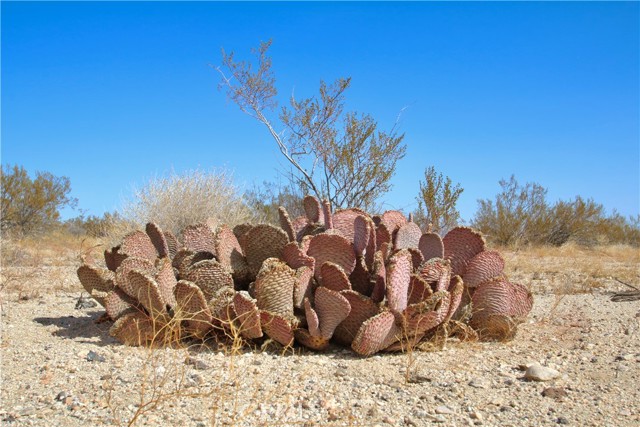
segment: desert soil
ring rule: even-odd
[[[103,425],[178,426],[308,426],[421,426],[425,425],[546,426],[561,424],[580,426],[640,426],[640,301],[610,302],[610,292],[627,290],[610,275],[614,272],[638,283],[638,252],[624,262],[613,260],[596,272],[588,268],[605,259],[593,254],[593,261],[539,255],[536,262],[518,267],[520,254],[506,256],[512,278],[531,287],[536,302],[528,321],[520,326],[516,338],[508,342],[446,342],[443,348],[406,354],[380,354],[364,359],[345,349],[334,346],[324,353],[313,353],[297,348],[284,354],[279,349],[237,349],[209,346],[149,350],[123,346],[108,335],[109,323],[99,323],[102,307],[75,309],[82,286],[76,281],[74,261],[40,268],[37,274],[26,274],[17,287],[14,273],[4,268],[5,288],[0,300],[2,333],[1,340],[0,426],[99,426]],[[544,382],[525,379],[525,368],[534,363],[556,370],[560,375]]]

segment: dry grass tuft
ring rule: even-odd
[[[177,236],[186,226],[204,222],[208,222],[215,227],[220,224],[235,225],[256,219],[253,213],[244,201],[242,195],[234,184],[232,174],[224,169],[214,169],[206,171],[196,169],[179,174],[173,173],[163,177],[152,178],[143,186],[134,190],[131,198],[125,202],[120,213],[123,221],[116,225],[109,235],[117,241],[128,231],[143,229],[146,222],[154,222],[166,231],[170,231]]]
[[[0,254],[0,291],[9,292],[18,294],[19,299],[26,299],[35,298],[43,292],[80,290],[82,289],[75,275],[75,271],[82,258],[88,256],[101,257],[99,241],[95,239],[77,236],[62,230],[54,230],[44,235],[29,237],[19,240],[3,239]]]
[[[569,294],[588,293],[596,291],[607,291],[620,290],[621,286],[615,279],[621,280],[631,284],[640,282],[640,248],[623,245],[614,245],[590,247],[585,247],[573,244],[567,244],[560,247],[539,246],[522,248],[516,250],[504,248],[500,249],[506,261],[506,273],[516,282],[522,283],[530,287],[534,293],[563,294]]]

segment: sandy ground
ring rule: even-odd
[[[109,323],[97,323],[102,308],[75,309],[81,286],[76,280],[74,261],[47,266],[19,281],[4,271],[5,288],[0,301],[2,333],[0,345],[1,359],[0,426],[182,425],[187,426],[258,425],[415,426],[430,425],[543,426],[561,424],[580,426],[640,426],[640,302],[610,302],[609,292],[626,289],[610,277],[612,270],[628,281],[639,280],[637,256],[592,269],[605,258],[593,253],[591,263],[580,258],[580,253],[556,257],[540,255],[535,266],[523,262],[518,254],[506,254],[510,275],[534,290],[535,306],[527,323],[522,324],[514,341],[498,343],[448,341],[442,349],[404,354],[380,354],[365,359],[337,346],[319,354],[297,348],[284,354],[273,348],[251,350],[197,346],[154,350],[125,347],[108,336]],[[524,369],[533,362],[557,370],[559,377],[543,382],[524,380]]]

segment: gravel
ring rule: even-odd
[[[422,426],[429,425],[552,426],[560,424],[583,426],[637,426],[640,422],[640,317],[640,302],[611,302],[605,293],[565,295],[537,294],[530,321],[522,325],[514,341],[499,343],[449,341],[442,350],[407,354],[379,354],[363,359],[342,348],[332,347],[323,354],[297,349],[283,353],[277,349],[248,349],[232,354],[199,346],[187,348],[143,349],[122,346],[108,335],[109,323],[96,322],[104,311],[98,307],[75,310],[80,291],[47,292],[26,300],[8,293],[1,304],[2,336],[2,375],[0,424],[4,426],[39,426],[164,425],[209,426],[299,425]],[[554,374],[539,382],[525,379],[534,365]]]

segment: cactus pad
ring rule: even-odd
[[[400,249],[411,248],[418,248],[419,242],[422,236],[422,232],[419,226],[413,222],[407,222],[400,226],[396,234],[394,244],[396,250]]]
[[[249,276],[249,268],[238,240],[231,229],[225,225],[218,228],[215,244],[215,250],[217,255],[218,261],[232,273],[234,279],[240,282],[244,282],[248,280]]]
[[[504,260],[498,251],[483,251],[472,258],[467,267],[464,277],[465,285],[472,288],[476,287],[481,284],[501,275],[505,265]]]
[[[258,307],[275,315],[279,315],[288,318],[292,317],[294,308],[293,301],[293,295],[296,282],[296,276],[295,271],[277,258],[269,258],[264,262],[255,282],[255,291]]]
[[[177,283],[177,282],[171,262],[170,258],[160,258],[158,261],[157,272],[155,276],[155,280],[158,286],[161,295],[166,304],[170,307],[174,307],[176,304],[174,293],[174,289]]]
[[[114,287],[115,274],[111,270],[85,264],[78,268],[77,275],[81,283],[86,291],[91,294],[94,289],[101,292],[110,292]]]
[[[286,347],[292,345],[294,340],[293,329],[290,321],[279,315],[265,311],[260,311],[260,318],[261,326],[265,334],[275,341]]]
[[[403,213],[399,211],[395,210],[389,210],[384,213],[381,217],[382,222],[387,228],[392,236],[395,235],[399,228],[406,224],[407,220]]]
[[[134,231],[125,236],[121,245],[119,252],[128,256],[129,257],[136,257],[146,259],[152,261],[156,258],[157,252],[151,240],[147,234],[141,231]]]
[[[313,350],[320,351],[324,350],[328,347],[330,340],[326,339],[321,336],[315,336],[305,329],[295,329],[294,332],[295,339],[301,344],[306,347]]]
[[[321,283],[322,287],[339,292],[339,291],[351,289],[351,284],[348,277],[342,267],[332,262],[328,261],[321,266],[321,275],[322,279]]]
[[[336,340],[344,345],[351,345],[356,335],[364,322],[369,319],[377,315],[380,311],[378,305],[369,298],[355,291],[344,291],[340,294],[349,302],[350,308],[348,316],[338,325],[334,332],[334,336]]]
[[[368,215],[362,210],[353,208],[336,211],[332,217],[333,229],[337,230],[341,235],[351,242],[354,242],[356,219],[360,216],[364,216]]]
[[[165,238],[167,244],[168,250],[168,256],[172,259],[173,259],[178,251],[181,245],[177,238],[176,237],[172,232],[167,230],[168,231],[163,231],[163,234]]]
[[[369,244],[369,240],[371,236],[371,230],[373,226],[373,222],[366,216],[362,215],[357,215],[353,223],[354,233],[353,237],[354,249],[357,256],[363,256]]]
[[[206,223],[200,223],[199,224],[187,226],[182,232],[184,245],[185,247],[193,252],[209,252],[214,255],[216,254],[215,249],[215,235],[212,229]]]
[[[309,298],[305,298],[304,303],[305,319],[306,317],[308,331],[310,335],[318,338],[321,334],[319,326],[319,321],[317,313],[313,308],[310,303]]]
[[[254,278],[257,275],[265,260],[272,257],[281,258],[283,253],[284,246],[288,243],[289,239],[286,233],[282,229],[266,224],[260,224],[250,229],[243,237],[243,250],[251,273]]]
[[[358,331],[351,345],[352,349],[358,354],[364,356],[369,356],[387,347],[397,340],[401,337],[401,329],[396,326],[395,317],[390,311],[385,311],[365,321]]]
[[[408,305],[416,304],[425,300],[432,295],[433,292],[430,286],[422,276],[418,274],[412,274],[410,278],[408,294]]]
[[[504,339],[512,338],[515,333],[517,324],[521,322],[529,313],[533,305],[533,299],[531,293],[522,285],[510,283],[506,280],[500,278],[489,282],[485,282],[477,288],[472,297],[473,313],[471,320],[471,326],[475,328],[483,338]]]
[[[278,210],[279,216],[280,227],[285,231],[288,237],[290,242],[296,242],[296,233],[293,226],[292,222],[285,208],[281,206]]]
[[[310,195],[306,195],[303,200],[303,207],[307,218],[310,223],[320,223],[321,217],[322,207],[318,199]]]
[[[456,275],[464,276],[468,264],[472,258],[484,250],[485,246],[484,238],[477,232],[467,227],[456,227],[447,233],[443,239],[445,258],[450,260],[453,274]]]
[[[321,280],[321,266],[328,261],[332,262],[340,266],[348,276],[352,272],[355,267],[356,257],[351,243],[340,235],[323,233],[313,237],[310,242],[308,251],[308,255],[315,259],[315,270],[314,272],[316,279]]]
[[[184,279],[195,283],[202,291],[207,301],[211,301],[218,290],[222,288],[228,288],[233,289],[234,284],[231,273],[221,264],[217,261],[212,259],[199,261],[194,264],[188,269],[184,275]]]
[[[151,276],[143,272],[133,269],[127,274],[129,285],[134,293],[133,297],[143,306],[154,323],[159,322],[166,323],[168,320],[168,314],[166,310],[166,305],[161,295],[156,282]]]
[[[178,318],[184,322],[186,332],[198,338],[202,338],[212,329],[212,315],[204,295],[200,289],[196,284],[185,280],[180,280],[176,285],[174,289],[177,310],[176,311]]]
[[[407,306],[408,291],[412,267],[411,254],[405,249],[395,254],[391,259],[387,271],[386,291],[387,303],[392,312],[398,313],[404,310]]]
[[[151,241],[156,250],[157,254],[160,258],[167,257],[169,256],[169,248],[167,240],[164,234],[161,229],[157,224],[151,222],[146,224],[145,230]]]
[[[110,319],[116,320],[138,303],[136,301],[125,293],[125,292],[118,288],[113,288],[115,289],[108,293],[105,299],[104,304],[106,312]]]
[[[115,280],[118,287],[131,297],[135,299],[137,298],[137,290],[130,286],[128,278],[129,272],[134,269],[151,275],[155,274],[155,266],[148,259],[133,257],[129,257],[124,259],[116,271],[115,276]]]
[[[293,294],[294,302],[294,307],[301,308],[303,303],[304,299],[310,296],[312,289],[313,273],[313,269],[307,266],[303,266],[298,268],[295,272],[296,278],[294,289],[294,296]]]
[[[122,262],[127,256],[126,254],[122,254],[120,251],[121,246],[119,245],[109,249],[105,250],[104,255],[105,263],[108,269],[115,272]]]
[[[247,339],[253,339],[262,337],[263,335],[260,322],[260,313],[255,300],[250,297],[248,293],[244,291],[240,291],[235,294],[233,301],[234,309],[236,316],[234,323],[236,324],[242,336]]]
[[[156,340],[156,336],[152,322],[144,313],[133,310],[119,317],[110,329],[110,335],[127,345],[134,346],[143,346]]]
[[[418,245],[418,249],[422,252],[425,262],[433,258],[444,258],[444,247],[442,239],[438,234],[434,233],[426,233],[421,236]]]
[[[348,316],[351,309],[350,305],[347,299],[338,292],[322,287],[318,287],[315,293],[315,305],[317,312],[320,328],[321,336],[326,339],[330,339],[338,325]]]

